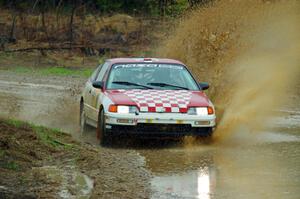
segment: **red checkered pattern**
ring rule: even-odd
[[[140,112],[156,112],[179,113],[186,113],[188,110],[188,105],[190,101],[192,93],[190,91],[180,90],[128,90],[124,91],[123,89],[124,94],[131,98],[138,106],[140,108]]]

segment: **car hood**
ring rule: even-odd
[[[136,89],[132,90],[107,90],[106,95],[111,99],[114,104],[121,105],[133,105],[138,107],[140,112],[159,112],[182,113],[186,113],[190,107],[198,107],[209,106],[210,102],[207,96],[201,91],[176,90],[145,90]]]

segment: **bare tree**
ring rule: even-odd
[[[18,15],[16,7],[16,2],[17,1],[13,0],[11,1],[10,2],[9,7],[10,7],[12,14],[12,22],[9,35],[9,40],[15,40],[15,28],[17,16]]]
[[[58,30],[60,25],[58,24],[60,24],[59,21],[59,15],[60,9],[63,3],[63,0],[60,0],[57,5],[56,8],[56,29]]]
[[[74,32],[73,27],[75,12],[77,7],[77,1],[75,0],[73,0],[73,5],[71,11],[70,19],[69,28],[69,39],[70,49],[72,46],[73,40],[74,38],[73,39],[74,34],[73,36]]]

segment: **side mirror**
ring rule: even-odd
[[[205,82],[200,82],[199,85],[202,91],[203,90],[207,90],[209,87],[209,83]]]
[[[94,88],[103,89],[104,83],[103,81],[96,81],[92,83],[92,84]]]

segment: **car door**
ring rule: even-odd
[[[86,83],[85,86],[84,93],[83,91],[84,103],[85,113],[87,118],[92,119],[93,112],[92,99],[92,91],[93,87],[92,84],[95,80],[99,73],[103,65],[102,63],[101,65],[99,65],[90,77]]]
[[[98,120],[99,108],[97,105],[98,101],[103,99],[103,93],[101,89],[95,88],[92,86],[91,85],[90,97],[91,95],[90,101],[91,99],[91,106],[92,110],[91,115],[91,119],[94,119],[92,120],[97,121]],[[108,71],[110,64],[109,62],[105,62],[102,66],[94,81],[104,81],[104,78]]]

